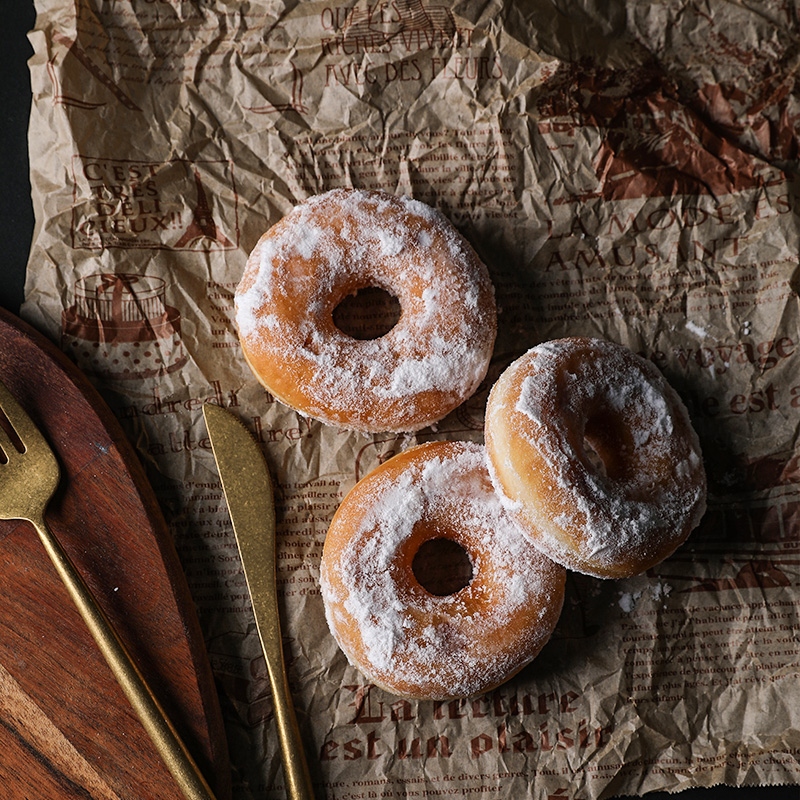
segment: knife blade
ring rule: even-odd
[[[203,413],[226,500],[248,588],[259,637],[266,662],[273,698],[274,710],[288,795],[293,800],[313,800],[314,794],[289,689],[282,647],[276,580],[276,520],[271,476],[259,445],[247,427],[233,413],[213,403],[204,403]]]

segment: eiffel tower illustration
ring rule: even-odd
[[[218,229],[213,217],[199,173],[194,169],[196,189],[196,201],[192,221],[174,246],[175,249],[181,249],[190,248],[200,243],[204,240],[210,240],[221,245],[226,248],[235,246]]]

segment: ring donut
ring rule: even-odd
[[[329,627],[347,657],[369,680],[399,696],[426,699],[452,699],[488,691],[513,676],[535,657],[552,633],[562,608],[566,571],[546,558],[526,539],[515,519],[505,511],[489,480],[483,446],[463,442],[432,442],[411,448],[385,462],[354,486],[337,510],[326,537],[321,566],[321,590]],[[413,560],[423,544],[435,539],[453,540],[465,550],[473,567],[471,581],[454,593],[437,596],[423,587],[415,576]]]
[[[621,578],[641,573],[666,558],[690,535],[706,509],[706,479],[699,442],[683,403],[655,366],[623,346],[600,339],[566,338],[538,345],[509,366],[493,386],[487,405],[485,424],[486,449],[493,479],[497,487],[526,522],[531,539],[547,556],[571,569],[602,578]]]
[[[254,374],[277,399],[305,415],[342,428],[370,432],[414,432],[441,419],[471,395],[486,375],[496,333],[496,311],[493,288],[485,265],[445,217],[419,201],[378,192],[340,189],[316,196],[298,206],[263,235],[252,252],[235,295],[236,319],[243,353]],[[358,340],[337,329],[332,314],[345,297],[361,289],[377,287],[398,298],[401,309],[400,319],[389,332],[375,340]]]

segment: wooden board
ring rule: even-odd
[[[137,457],[110,410],[79,370],[48,340],[13,315],[0,309],[0,377],[48,439],[62,467],[62,479],[45,518],[106,612],[220,799],[230,797],[230,771],[219,704],[193,604],[166,524]],[[0,794],[5,798],[33,800],[164,800],[182,797],[82,622],[29,523],[0,520]]]

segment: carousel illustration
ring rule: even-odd
[[[181,368],[189,360],[180,336],[180,315],[176,308],[167,305],[165,299],[165,281],[158,277],[125,273],[97,273],[81,279],[75,284],[75,303],[62,312],[62,349],[87,373],[114,380],[143,379],[165,374]]]

